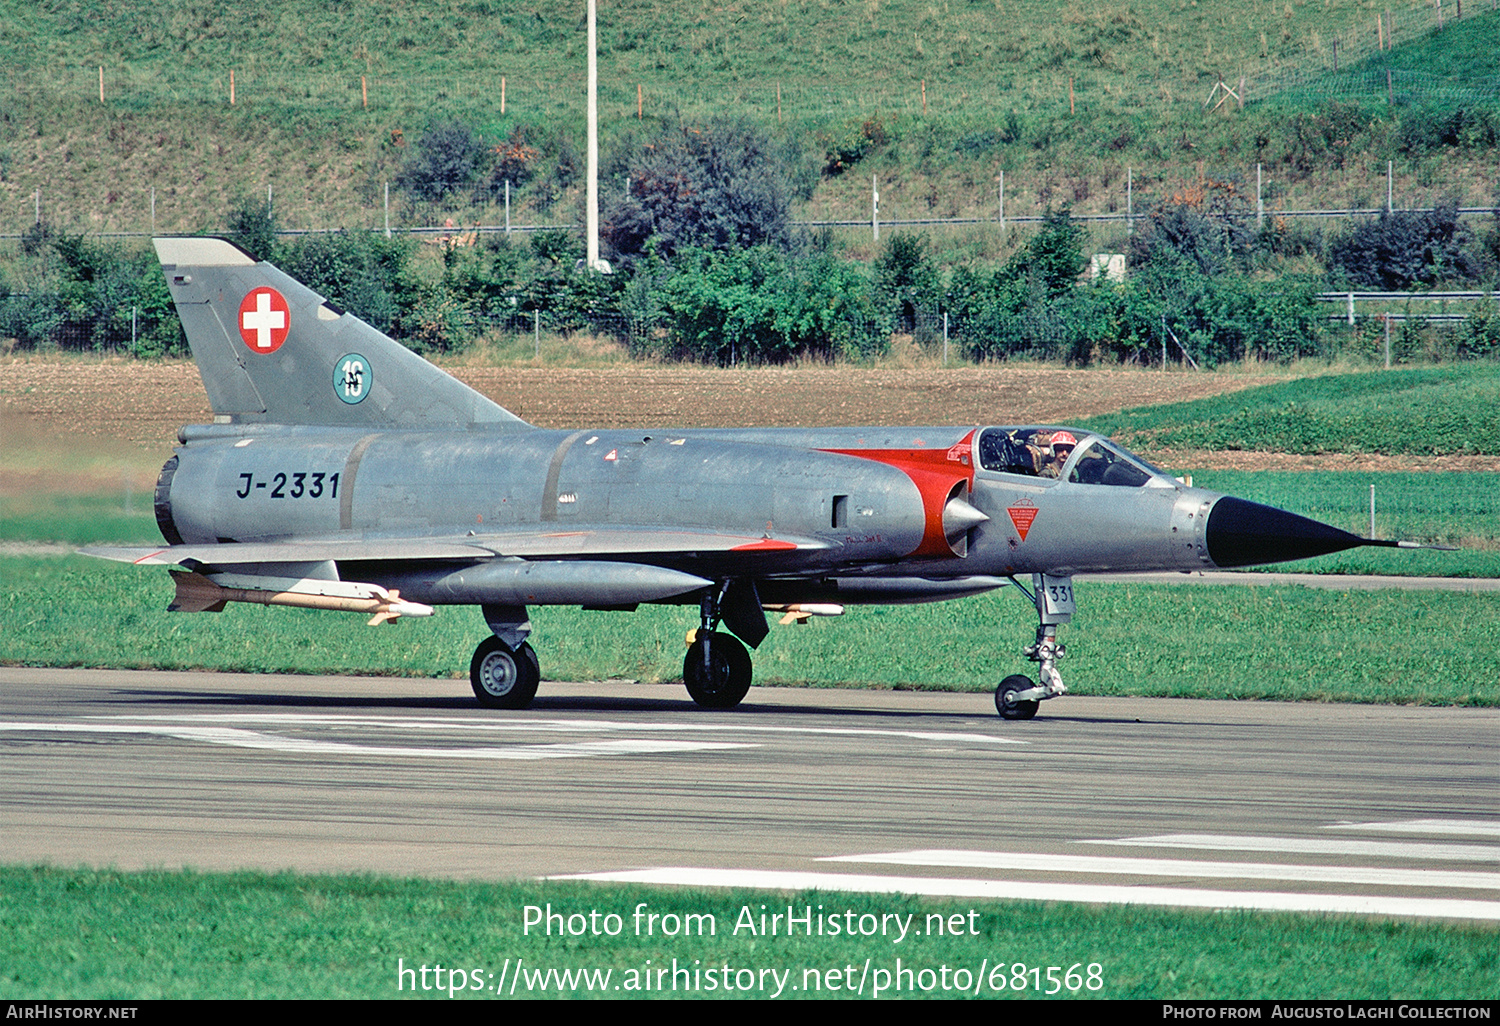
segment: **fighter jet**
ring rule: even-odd
[[[220,238],[157,238],[156,249],[214,413],[213,424],[185,426],[156,486],[154,506],[165,547],[85,549],[86,554],[169,568],[176,585],[172,611],[219,611],[230,601],[361,612],[374,624],[432,613],[438,605],[478,605],[490,630],[472,656],[469,678],[480,705],[516,709],[532,701],[541,678],[527,608],[551,604],[620,611],[655,602],[698,607],[682,670],[687,691],[704,708],[729,710],[745,698],[753,676],[749,655],[768,635],[767,610],[788,621],[842,613],[851,604],[932,602],[1013,586],[1031,602],[1037,617],[1035,643],[1025,649],[1039,680],[1017,673],[998,682],[994,704],[1004,719],[1029,719],[1042,701],[1064,694],[1057,629],[1075,613],[1072,576],[1089,572],[1192,571],[1294,560],[1360,546],[1408,544],[1366,539],[1295,514],[1190,486],[1094,432],[1054,425],[618,430],[547,430],[527,423],[270,265]]]

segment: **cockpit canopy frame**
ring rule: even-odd
[[[1028,477],[1043,482],[1050,481],[1121,487],[1173,487],[1176,483],[1168,474],[1095,432],[1056,426],[997,426],[981,429],[976,447],[976,462],[978,471]]]

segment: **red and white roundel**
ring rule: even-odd
[[[240,304],[238,316],[239,331],[247,347],[257,353],[267,354],[275,352],[286,340],[290,325],[290,311],[286,300],[276,289],[268,287],[258,287],[246,295]]]

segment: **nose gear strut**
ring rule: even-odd
[[[1056,667],[1056,662],[1065,656],[1066,647],[1057,641],[1057,625],[1069,622],[1075,610],[1071,577],[1057,577],[1040,574],[1032,574],[1032,590],[1028,590],[1014,575],[1009,577],[1010,582],[1031,600],[1036,608],[1039,620],[1035,642],[1024,649],[1024,654],[1038,665],[1039,684],[1022,674],[1007,676],[997,687],[995,697],[997,711],[1005,719],[1030,719],[1035,715],[1040,701],[1064,695],[1067,690]]]

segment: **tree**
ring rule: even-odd
[[[422,200],[439,201],[454,190],[471,182],[487,153],[482,140],[459,121],[448,121],[434,124],[425,131],[397,180],[398,184]]]
[[[688,247],[716,250],[744,249],[765,244],[785,249],[791,241],[789,173],[781,152],[760,129],[742,120],[717,119],[702,124],[670,123],[648,138],[633,140],[634,145],[610,162],[615,175],[629,178],[628,195],[612,189],[601,210],[601,235],[619,259],[632,260],[644,254],[649,246],[665,259]]]

